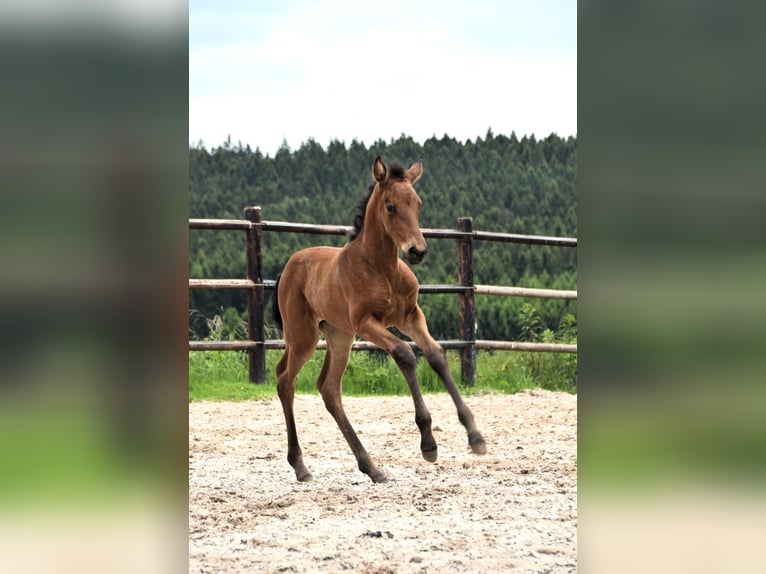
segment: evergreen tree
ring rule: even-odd
[[[371,180],[370,167],[377,154],[387,160],[397,159],[406,165],[423,158],[424,174],[416,187],[424,202],[421,212],[421,227],[454,228],[458,217],[473,217],[475,230],[576,237],[576,137],[561,138],[554,133],[538,141],[535,137],[495,134],[488,128],[485,137],[462,143],[447,135],[433,136],[420,145],[406,134],[388,143],[381,139],[368,148],[361,142],[331,141],[326,150],[312,138],[293,151],[285,139],[273,158],[227,138],[221,146],[208,151],[201,142],[190,147],[190,218],[242,218],[245,206],[261,205],[265,220],[351,225],[357,205]],[[576,288],[576,249],[476,241],[474,258],[476,283],[571,289]],[[233,231],[193,230],[189,237],[190,277],[242,278],[245,273],[244,234]],[[513,298],[484,297],[476,302],[481,338],[519,338],[523,325],[518,321],[524,300]],[[273,233],[264,234],[264,276],[273,280],[293,251],[312,245],[343,245],[344,237]],[[455,283],[457,273],[456,245],[452,240],[429,239],[429,257],[414,270],[422,283]],[[435,337],[457,338],[457,296],[425,295],[420,298]],[[198,318],[221,314],[231,307],[244,314],[245,292],[232,290],[190,291],[190,307]],[[544,327],[555,330],[566,313],[577,314],[575,301],[533,301]]]

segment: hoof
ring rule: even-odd
[[[309,482],[313,480],[313,476],[304,465],[299,468],[295,469],[296,473],[296,477],[299,482]]]
[[[375,483],[384,483],[388,481],[388,480],[387,476],[383,473],[382,472],[378,472],[378,473],[370,475],[371,480]]]
[[[382,483],[388,480],[385,474],[381,471],[380,471],[371,461],[367,460],[359,464],[359,470],[363,473],[370,477],[371,480],[376,483]]]
[[[432,449],[428,450],[422,450],[422,455],[425,460],[429,462],[435,462],[438,457],[438,449],[435,445]]]
[[[471,449],[474,454],[487,454],[486,445],[483,438],[478,431],[473,433],[469,433],[469,442]]]
[[[438,457],[438,447],[436,442],[432,436],[427,439],[421,439],[421,449],[422,455],[425,460],[429,462],[435,462]]]

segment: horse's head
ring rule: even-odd
[[[419,210],[422,202],[412,186],[422,174],[422,161],[418,161],[405,171],[400,165],[386,165],[378,156],[372,166],[372,174],[377,186],[377,196],[376,207],[379,211],[378,218],[387,233],[401,250],[406,261],[411,264],[417,264],[422,261],[427,251],[427,246],[423,235],[419,227]]]

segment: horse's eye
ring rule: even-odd
[[[395,206],[389,203],[386,203],[385,205],[386,209],[389,214],[393,214],[397,211],[396,210]]]

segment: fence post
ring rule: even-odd
[[[247,290],[248,330],[248,338],[252,341],[260,344],[253,349],[248,349],[249,369],[249,379],[251,383],[265,383],[266,379],[265,366],[265,348],[263,344],[265,340],[264,317],[264,293],[262,271],[262,230],[260,225],[252,225],[246,232],[246,277],[260,285]],[[252,223],[257,224],[261,223],[261,207],[248,207],[244,209],[246,219]]]
[[[458,285],[472,287],[459,295],[459,319],[460,335],[463,340],[470,344],[460,350],[462,379],[464,383],[471,386],[475,385],[476,361],[476,350],[475,343],[476,337],[474,295],[473,250],[473,235],[458,238]],[[472,218],[468,217],[457,218],[457,230],[472,233]]]

